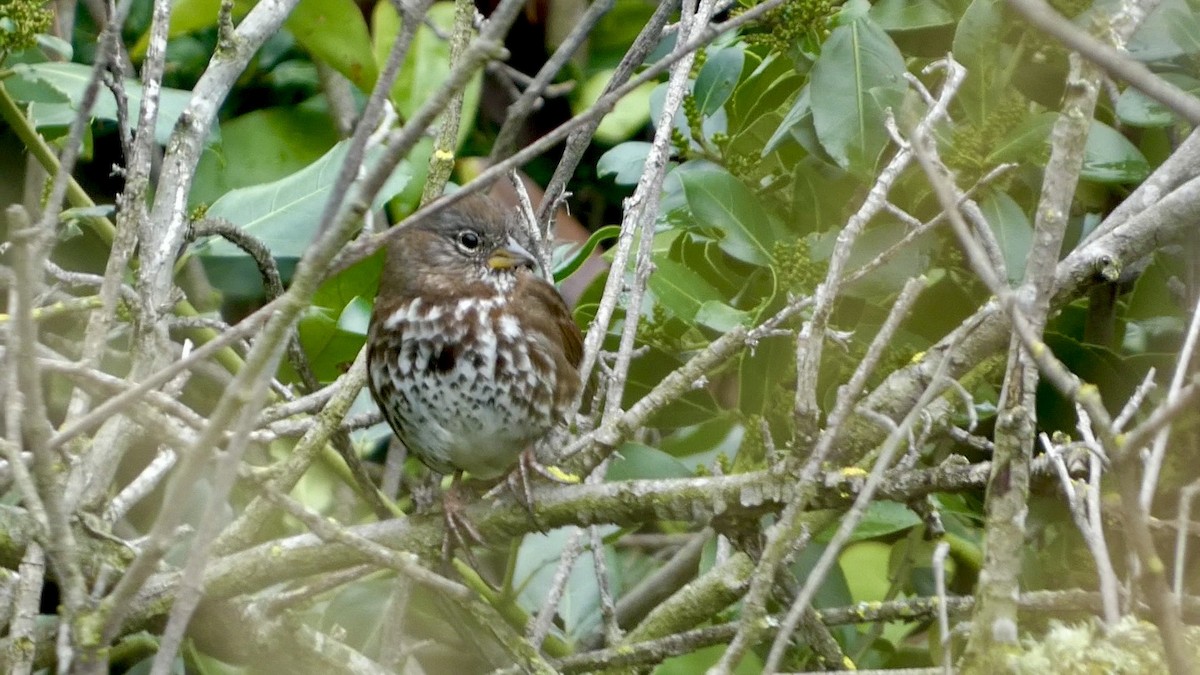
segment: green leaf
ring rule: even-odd
[[[1004,192],[990,192],[978,203],[999,245],[1004,259],[1008,282],[1014,286],[1023,281],[1028,253],[1032,245],[1033,231],[1031,223],[1019,204]]]
[[[373,306],[373,302],[361,296],[355,296],[343,309],[337,321],[337,327],[339,331],[363,337],[367,335]]]
[[[354,0],[301,0],[286,21],[285,26],[302,46],[313,55],[336,70],[364,91],[370,91],[378,75],[365,18]]]
[[[831,165],[837,165],[835,161],[821,144],[815,126],[811,101],[811,86],[804,86],[788,111],[783,117],[777,129],[764,145],[763,156],[780,148],[783,141],[789,139],[797,143],[814,158]]]
[[[376,294],[385,257],[384,251],[381,250],[324,281],[315,293],[312,301],[312,305],[336,311],[341,309],[360,297],[373,298]]]
[[[659,449],[635,442],[626,442],[618,448],[615,460],[610,464],[604,480],[611,482],[626,480],[686,478],[692,476],[692,472],[675,457]]]
[[[725,303],[718,300],[710,300],[703,303],[696,313],[694,318],[696,323],[722,333],[733,329],[738,326],[746,326],[750,324],[753,317],[752,313],[736,309]]]
[[[1173,60],[1185,55],[1200,53],[1200,19],[1196,14],[1197,10],[1193,1],[1187,0],[1163,0],[1144,20],[1128,42],[1127,49],[1130,56],[1143,63]]]
[[[1059,114],[1051,111],[1034,115],[1026,119],[989,153],[986,163],[990,165],[1008,162],[1028,162],[1031,158],[1043,155],[1043,150],[1049,146],[1049,134]]]
[[[793,63],[788,59],[771,52],[753,70],[751,74],[742,79],[727,102],[728,120],[730,129],[741,129],[770,112],[778,110],[794,98],[800,86],[800,78]],[[744,52],[749,59],[757,58],[753,52]]]
[[[866,18],[871,8],[871,4],[866,0],[848,0],[841,8],[835,16],[834,21],[838,27],[842,27]]]
[[[316,161],[339,140],[327,113],[306,105],[257,110],[221,123],[221,141],[206,148],[199,163],[189,200],[190,204],[210,204],[230,190],[271,182],[297,172]]]
[[[744,54],[740,46],[734,46],[709,52],[705,62],[693,85],[693,94],[703,115],[710,116],[723,106],[736,86],[743,70]]]
[[[1133,87],[1128,87],[1117,100],[1116,113],[1122,122],[1128,125],[1147,128],[1156,127],[1171,127],[1178,119],[1172,111]],[[1158,76],[1194,96],[1200,96],[1200,79],[1181,73],[1162,73]]]
[[[599,159],[596,166],[597,175],[601,177],[613,176],[614,182],[620,185],[635,185],[643,172],[646,158],[652,146],[650,142],[638,141],[628,141],[619,144],[605,152]]]
[[[797,164],[792,175],[793,190],[791,212],[797,215],[792,230],[799,234],[829,231],[840,227],[846,220],[847,205],[852,203],[854,195],[862,187],[853,177],[822,164],[810,158]]]
[[[1093,121],[1088,136],[1081,177],[1098,183],[1121,184],[1137,183],[1145,179],[1150,170],[1149,163],[1138,149],[1118,131],[1098,121]]]
[[[51,60],[67,62],[72,60],[74,53],[71,43],[68,41],[53,35],[39,33],[35,37],[38,48],[40,52]]]
[[[671,311],[674,315],[688,322],[694,321],[698,312],[708,301],[718,301],[722,299],[718,291],[710,286],[704,278],[694,271],[664,256],[658,256],[655,260],[656,271],[649,277],[649,286],[661,304]]]
[[[298,259],[314,237],[324,208],[349,148],[349,141],[342,141],[315,162],[298,172],[274,182],[230,191],[211,205],[207,212],[207,216],[226,219],[263,241],[275,256]],[[401,163],[374,200],[373,208],[378,208],[406,185],[409,175],[407,165]],[[197,246],[197,252],[206,258],[243,257],[242,251],[224,240],[213,238]],[[372,147],[366,152],[365,165],[372,166],[383,153],[383,147]]]
[[[37,127],[69,125],[76,115],[91,75],[91,67],[77,63],[48,62],[35,64],[15,64],[12,68],[14,80],[22,80],[24,85],[13,92],[37,93],[37,98],[45,100],[55,96],[47,92],[46,86],[62,96],[59,102],[42,102],[30,106],[30,118]],[[159,110],[154,137],[159,144],[166,144],[179,117],[190,100],[192,92],[164,87],[160,92]],[[112,93],[102,86],[92,110],[93,118],[116,122],[117,118],[117,106]],[[142,98],[142,87],[136,80],[127,79],[124,84],[128,99],[129,126],[132,131],[136,126]],[[216,140],[219,136],[215,128],[207,141]],[[18,101],[25,102],[37,99],[23,99],[18,97]]]
[[[914,31],[954,24],[955,16],[938,0],[881,0],[872,5],[868,16],[886,31]]]
[[[622,405],[626,409],[646,395],[668,375],[683,364],[680,359],[652,346],[645,355],[635,360],[631,366]],[[654,428],[678,428],[709,421],[718,415],[719,408],[711,393],[706,389],[691,389],[651,418],[649,425]]]
[[[966,67],[968,71],[993,66],[998,56],[1004,53],[1003,40],[1006,26],[1003,0],[973,0],[959,22],[954,37],[952,53],[955,59]]]
[[[582,266],[600,244],[617,238],[620,234],[620,226],[610,225],[601,228],[592,233],[584,244],[572,253],[569,258],[565,260],[553,261],[553,274],[556,282],[560,282],[569,277]],[[561,247],[570,250],[573,246]]]
[[[771,247],[779,237],[778,228],[756,195],[739,180],[722,169],[706,169],[682,172],[680,178],[688,208],[699,225],[716,230],[723,235],[720,241],[721,249],[732,257],[752,264],[765,265],[771,263]]]
[[[734,457],[738,451],[744,435],[744,428],[735,414],[718,414],[710,419],[694,426],[683,428],[663,437],[658,446],[662,451],[676,458],[693,473],[701,467],[708,467],[718,455],[723,454],[727,457]]]
[[[625,141],[642,129],[650,120],[650,96],[659,84],[651,81],[642,84],[619,99],[613,108],[602,119],[594,135],[595,139],[604,144],[613,144]],[[572,111],[578,115],[595,103],[604,93],[614,71],[607,70],[595,74],[587,79],[571,99]]]
[[[532,533],[526,536],[517,554],[513,575],[515,586],[520,589],[517,600],[531,615],[535,615],[545,603],[570,533],[569,527],[542,533]],[[595,563],[591,557],[594,552],[587,546],[570,573],[560,601],[557,607],[562,629],[568,637],[582,637],[598,623],[600,597],[595,572]],[[605,555],[608,569],[614,570],[620,567],[608,546],[600,554]],[[618,531],[614,525],[599,526],[602,536]],[[611,592],[620,593],[619,586]]]
[[[880,602],[887,598],[888,591],[891,584],[888,577],[889,563],[892,545],[877,541],[864,541],[847,546],[839,556],[838,562],[854,602]]]
[[[448,2],[436,2],[429,8],[415,34],[408,53],[389,96],[403,119],[409,118],[444,84],[450,73],[449,42],[433,32],[427,24],[432,24],[447,35],[453,32],[455,4]],[[387,55],[398,35],[401,21],[392,4],[388,2],[377,2],[372,17],[373,46],[376,62],[382,64],[386,62]],[[459,146],[475,129],[475,118],[479,104],[482,74],[478,72],[470,81],[464,91],[458,139]]]
[[[886,108],[898,109],[906,90],[904,75],[906,71],[903,56],[887,34],[873,22],[864,18],[834,29],[824,45],[811,73],[811,102],[816,133],[822,145],[839,166],[864,177],[873,173],[878,158],[889,140],[884,124]]]
[[[318,381],[331,382],[343,373],[346,367],[356,356],[365,341],[384,257],[381,251],[335,275],[320,285],[310,307],[298,325],[300,340]]]
[[[344,372],[346,366],[355,359],[364,342],[371,311],[371,301],[357,296],[340,311],[332,311],[319,307],[311,307],[298,324],[300,342],[308,357],[315,376],[322,382],[332,382]]]
[[[861,279],[847,286],[844,292],[846,296],[860,298],[872,303],[899,291],[909,279],[925,273],[929,268],[928,251],[933,245],[933,238],[925,237],[901,248],[891,259]],[[897,223],[888,223],[867,228],[856,241],[847,264],[847,269],[858,269],[898,242],[905,234],[904,228]],[[812,246],[813,260],[828,260],[833,248],[836,232],[830,232],[815,240]]]
[[[1007,16],[1003,0],[973,0],[956,26],[951,54],[966,67],[967,76],[956,100],[966,111],[970,120],[977,125],[985,123],[987,116],[1010,91],[1008,84],[1008,70],[1014,62],[1013,48],[1006,40],[1008,33],[1016,22]]]
[[[760,340],[754,348],[746,350],[742,354],[739,366],[738,409],[745,415],[764,415],[768,410],[769,405],[783,390],[780,385],[785,384],[785,379],[795,379],[795,369],[792,365],[794,358],[794,341],[785,337],[777,336]]]
[[[910,529],[921,524],[920,518],[904,505],[895,502],[883,501],[874,501],[870,505],[849,539],[848,543],[874,539]],[[828,543],[836,530],[836,527],[824,530],[815,537],[816,541]]]
[[[168,33],[169,39],[216,25],[221,0],[178,0],[172,3]],[[131,59],[139,62],[144,56],[149,43],[150,31],[143,33],[129,50]],[[240,18],[248,9],[250,3],[235,3],[234,18]]]

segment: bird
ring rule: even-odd
[[[435,472],[454,476],[443,506],[448,525],[459,539],[456,501],[450,498],[465,471],[480,479],[498,478],[517,465],[538,467],[531,448],[557,425],[564,423],[580,387],[578,368],[582,355],[582,335],[561,295],[547,279],[534,251],[535,244],[516,213],[505,209],[488,196],[475,194],[405,228],[390,239],[367,337],[368,387],[388,424],[410,453]],[[529,494],[527,473],[521,472],[525,493]],[[532,513],[531,493],[524,506]]]

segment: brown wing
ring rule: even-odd
[[[573,367],[578,368],[583,357],[583,336],[568,307],[559,293],[554,289],[554,296],[562,311],[561,313],[556,313],[556,323],[561,335],[566,356]]]
[[[550,284],[532,275],[524,275],[514,296],[518,303],[527,303],[530,310],[537,314],[537,322],[545,333],[553,337],[562,345],[563,355],[573,368],[577,368],[582,360],[583,340],[580,330],[575,323],[568,307],[558,291]]]

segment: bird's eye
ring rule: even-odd
[[[456,239],[458,246],[465,251],[473,251],[479,248],[482,242],[480,235],[476,232],[471,230],[463,230],[457,234]]]

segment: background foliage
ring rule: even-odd
[[[786,611],[810,576],[823,580],[780,666],[784,669],[934,667],[968,640],[945,642],[929,597],[945,603],[980,597],[993,451],[1003,404],[1008,330],[988,348],[945,341],[998,302],[946,220],[934,183],[917,163],[886,173],[947,85],[950,58],[966,75],[932,135],[1004,289],[1055,271],[1028,268],[1059,120],[1075,92],[1068,50],[998,0],[786,1],[697,49],[679,111],[671,118],[665,179],[654,184],[654,127],[671,104],[666,74],[629,89],[593,131],[572,185],[571,213],[592,232],[555,249],[556,278],[592,274],[582,260],[594,255],[617,267],[585,281],[573,310],[583,328],[619,299],[602,338],[593,399],[549,455],[587,439],[611,459],[588,485],[538,486],[548,532],[538,532],[509,498],[475,504],[486,541],[472,565],[439,566],[440,519],[413,506],[427,473],[415,460],[387,463],[388,430],[364,394],[345,410],[303,394],[343,392],[366,335],[381,257],[353,254],[306,295],[295,321],[298,348],[262,376],[274,382],[254,430],[220,429],[209,446],[193,447],[254,353],[243,345],[200,368],[155,414],[110,436],[89,431],[57,451],[44,444],[82,413],[68,410],[75,387],[87,388],[95,405],[149,376],[137,364],[148,314],[136,261],[109,268],[121,210],[156,198],[157,170],[172,158],[193,90],[232,29],[251,12],[251,3],[184,0],[171,4],[154,143],[131,136],[145,91],[134,74],[152,46],[152,3],[134,1],[119,32],[127,78],[86,104],[103,23],[81,6],[63,31],[50,10],[28,0],[0,0],[0,87],[7,100],[0,200],[43,212],[57,161],[38,154],[35,129],[56,154],[69,145],[71,121],[87,106],[70,206],[50,222],[34,309],[22,316],[18,290],[9,295],[4,348],[9,463],[32,452],[36,486],[7,472],[3,655],[9,667],[149,670],[181,579],[204,579],[205,594],[171,671],[211,673],[391,669],[477,672],[514,663],[577,670],[654,665],[657,673],[763,669],[773,637],[744,617]],[[348,133],[381,74],[404,22],[390,1],[302,0],[250,58],[204,133],[185,203],[190,228],[226,221],[264,246],[287,287],[330,225],[320,214],[340,193],[339,172],[350,156],[368,168],[388,162],[386,143],[373,141],[360,157]],[[1060,287],[1039,337],[1056,359],[1095,389],[1114,418],[1134,399],[1128,430],[1168,407],[1173,428],[1166,461],[1142,516],[1178,585],[1175,614],[1196,623],[1196,566],[1171,557],[1188,539],[1162,524],[1178,515],[1180,491],[1198,480],[1194,385],[1168,396],[1197,300],[1195,222],[1166,226],[1107,275]],[[1196,122],[1127,84],[1095,77],[1102,94],[1090,117],[1057,260],[1111,230],[1103,225],[1164,162],[1196,162],[1184,141]],[[1068,658],[1045,655],[1049,615],[1083,631],[1066,639],[1100,644],[1097,555],[1080,533],[1048,458],[1035,459],[1017,562],[1030,663]],[[199,234],[178,251],[167,319],[174,360],[184,339],[200,346],[278,295],[242,243]],[[656,6],[636,0],[619,0],[596,22],[520,131],[521,147],[596,105]],[[1193,0],[1163,0],[1128,38],[1127,54],[1184,92],[1200,93],[1200,6]],[[431,4],[386,95],[398,125],[415,118],[452,75],[455,4]],[[492,150],[511,96],[529,83],[495,61],[466,80],[453,145],[456,184],[468,184]],[[438,153],[432,132],[418,138],[371,199],[359,242],[418,211]],[[1029,456],[1055,446],[1085,483],[1089,466],[1076,398],[1042,382],[1036,392],[1036,426],[1022,440]],[[396,519],[379,523],[346,465],[323,439],[295,486],[264,487],[314,431],[343,417],[352,449],[383,487]],[[585,11],[572,2],[530,3],[507,40],[508,64],[531,77]],[[121,446],[110,481],[64,516],[75,542],[27,509],[72,484],[68,468],[100,442]],[[1122,615],[1141,594],[1138,555],[1122,534],[1130,523],[1108,475],[1091,486],[1102,491],[1108,554],[1124,584]],[[846,539],[834,536],[890,431],[901,428],[902,455]],[[45,434],[34,433],[37,406],[16,402],[21,316],[36,326]],[[780,509],[799,502],[805,532],[777,576],[763,562],[782,533]],[[924,414],[906,421],[935,360],[948,349],[963,360]],[[1073,23],[1104,37],[1121,3],[1054,2]],[[662,390],[670,375],[765,322],[771,325],[674,390]],[[147,471],[156,457],[192,448],[202,464],[169,494],[170,474]],[[1125,648],[1115,673],[1178,665],[1167,648]],[[816,323],[821,360],[811,377],[796,362],[817,298],[830,313]],[[149,535],[166,553],[125,597],[121,585]],[[125,168],[135,141],[152,146],[150,190],[137,193]],[[184,568],[207,516],[216,507],[219,536],[201,569]],[[232,490],[221,486],[218,448],[232,456],[235,436],[250,442]],[[45,589],[20,590],[33,540],[49,559]],[[564,150],[560,144],[522,164],[532,180],[546,186]],[[113,315],[96,360],[83,358],[90,311]],[[887,206],[872,211],[847,249],[841,238],[884,181]],[[152,482],[137,504],[114,517],[111,503],[140,475]],[[682,28],[664,31],[638,70],[671,56]],[[621,662],[618,648],[673,635],[677,641]],[[667,399],[630,429],[612,421],[661,395]],[[82,597],[67,597],[64,558],[80,561]],[[6,265],[19,270],[20,226],[9,216]],[[183,514],[168,538],[155,534],[174,495]],[[621,255],[616,238],[649,248],[649,268]],[[647,184],[652,231],[628,219]],[[106,274],[124,288],[116,305],[105,307],[98,279]],[[797,384],[816,394],[817,425],[804,416]],[[823,462],[803,468],[824,432],[835,440]],[[249,532],[244,520],[265,498],[273,505]],[[844,387],[864,362],[876,363],[853,392]],[[958,604],[952,617],[967,632],[973,605]],[[60,467],[39,469],[38,456],[65,451]],[[732,4],[717,19],[734,22],[751,7]],[[130,603],[125,620],[112,620],[115,597]],[[949,544],[945,568],[932,563],[937,543]],[[909,311],[893,315],[893,305],[919,289]],[[109,376],[102,386],[62,364]],[[752,589],[763,582],[771,591],[756,609]],[[40,616],[37,628],[20,627],[21,612]],[[827,547],[838,553],[831,570],[819,567]],[[988,669],[975,650],[964,667]],[[735,659],[728,646],[749,638]]]

